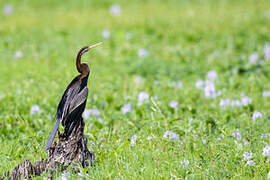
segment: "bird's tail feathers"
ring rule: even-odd
[[[55,121],[54,125],[49,137],[45,147],[45,150],[48,150],[51,146],[55,137],[56,133],[58,129],[59,125],[61,119],[59,118],[58,117]]]

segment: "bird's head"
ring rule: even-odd
[[[104,42],[100,42],[93,45],[89,46],[86,46],[82,48],[81,49],[79,52],[81,55],[85,53],[86,52],[87,52],[91,49],[96,47],[102,44]]]
[[[76,64],[78,72],[82,73],[86,73],[87,71],[87,74],[90,70],[89,67],[87,63],[81,63],[80,60],[82,55],[87,52],[91,49],[96,47],[102,44],[102,42],[100,42],[93,45],[89,46],[86,46],[82,48],[81,49],[78,54]]]

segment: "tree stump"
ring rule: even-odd
[[[84,123],[82,117],[80,123],[78,126],[67,139],[62,133],[58,132],[58,140],[52,146],[48,151],[48,158],[37,161],[33,166],[30,161],[26,158],[22,164],[17,165],[11,173],[5,172],[1,178],[1,180],[7,178],[11,180],[24,179],[29,179],[35,176],[40,176],[44,172],[50,172],[50,178],[53,179],[54,172],[63,172],[69,167],[76,172],[78,172],[78,166],[87,167],[90,165],[93,166],[95,162],[95,155],[88,150],[87,145],[87,139],[84,134]]]

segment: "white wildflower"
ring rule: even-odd
[[[177,176],[172,174],[171,173],[171,177],[175,179],[177,179]]]
[[[16,57],[14,58],[21,58],[23,55],[22,51],[18,50],[19,51],[16,51],[14,56]]]
[[[252,116],[252,120],[254,123],[256,119],[261,118],[262,118],[262,113],[258,111],[255,111]]]
[[[206,144],[206,140],[204,139],[202,139],[202,143],[205,144]]]
[[[159,99],[157,95],[155,95],[154,97],[153,95],[153,100],[155,101],[159,101],[157,100]]]
[[[217,72],[215,70],[212,70],[208,71],[206,78],[210,81],[212,81],[212,82],[216,80],[218,76]]]
[[[220,51],[214,50],[216,51],[213,51],[212,55],[213,57],[217,57],[220,56],[221,52],[220,54]]]
[[[270,146],[266,146],[263,148],[263,152],[262,155],[265,156],[270,156]]]
[[[132,146],[134,146],[136,141],[137,137],[136,135],[133,135],[130,140],[131,147]]]
[[[246,54],[241,54],[241,56],[240,56],[242,60],[246,59]]]
[[[110,8],[110,12],[112,16],[120,16],[121,14],[121,10],[122,12],[120,5],[116,4],[112,5]]]
[[[6,15],[11,15],[13,11],[13,5],[11,4],[6,4],[5,6],[4,4],[3,10],[3,14]]]
[[[131,112],[131,104],[129,103],[125,104],[124,105],[121,109],[122,114],[125,114]]]
[[[77,174],[80,176],[80,180],[86,179],[90,179],[89,174],[87,173],[84,174],[80,169],[80,172]],[[70,177],[69,179],[71,179]]]
[[[237,130],[236,131],[231,134],[231,135],[237,139],[239,141],[243,140],[242,139],[242,136],[240,132]]]
[[[248,160],[252,158],[252,152],[244,152],[243,155],[243,160]]]
[[[20,89],[17,89],[16,93],[19,94],[23,93],[21,92],[23,91],[19,88]]]
[[[262,95],[264,97],[270,97],[270,91],[264,91]]]
[[[188,120],[189,122],[193,122],[194,120],[194,118],[193,117],[189,117]]]
[[[232,100],[231,102],[231,106],[238,106],[238,107],[242,105],[241,101],[237,100]]]
[[[139,76],[135,76],[134,79],[135,84],[139,84],[137,85],[143,84],[145,80],[144,79],[143,77]]]
[[[230,99],[220,99],[220,104],[219,102],[220,107],[225,108],[225,107],[230,105],[231,103]]]
[[[152,139],[153,137],[152,136],[148,136],[147,139],[148,141]]]
[[[130,96],[124,96],[124,100],[127,100],[131,98]]]
[[[132,33],[128,32],[125,33],[125,38],[128,40],[132,38],[133,34],[132,36]]]
[[[243,149],[243,144],[241,143],[236,143],[237,147],[237,150],[240,151]]]
[[[270,179],[270,170],[268,173],[268,179]],[[270,12],[269,14],[269,19],[270,17]]]
[[[103,123],[105,121],[103,119],[99,117],[97,120],[99,123]]]
[[[264,46],[264,59],[266,60],[270,60],[270,43],[266,43]]]
[[[261,134],[261,138],[268,138],[269,136],[269,134],[267,133],[263,134]]]
[[[182,89],[183,85],[184,84],[180,81],[176,81],[178,82],[173,82],[172,85],[173,86],[179,89]]]
[[[200,80],[197,80],[196,84],[195,84],[198,89],[204,89],[205,84],[204,81]]]
[[[243,141],[244,145],[248,145],[249,143],[247,140],[243,139]]]
[[[182,89],[183,87],[183,83],[180,81],[179,80],[176,84],[176,86],[178,89]]]
[[[48,116],[48,120],[50,120],[50,122],[53,118],[53,117],[50,113]]]
[[[80,180],[82,180],[82,176],[84,176],[81,170],[78,174],[81,178]]]
[[[242,93],[241,101],[243,106],[248,106],[252,101],[250,97],[246,96],[243,94]]]
[[[149,97],[148,93],[144,92],[140,92],[138,96],[138,105],[141,105],[143,102],[148,101]]]
[[[168,139],[171,140],[178,140],[179,139],[179,135],[171,131],[166,131],[163,136],[163,137]]]
[[[100,116],[101,113],[100,112],[97,108],[92,108],[94,109],[90,109],[91,113],[91,115]]]
[[[30,110],[30,115],[33,115],[40,112],[41,111],[39,106],[35,104],[35,105],[32,106]]]
[[[206,98],[216,98],[216,92],[214,83],[208,80],[206,80],[204,89],[204,93]]]
[[[158,85],[159,83],[158,79],[157,81],[156,79],[154,82],[154,85]]]
[[[219,140],[219,141],[223,139],[224,139],[224,135],[222,135],[216,139]]]
[[[259,55],[256,53],[252,53],[249,58],[249,62],[253,64],[257,62],[259,58]]]
[[[180,81],[179,80],[176,84],[176,86],[178,89],[182,89],[183,87],[183,83]]]
[[[82,118],[89,119],[91,115],[98,116],[100,116],[101,113],[100,112],[97,108],[92,108],[94,109],[85,109],[85,111],[84,111],[82,116],[84,117]]]
[[[61,180],[68,180],[70,176],[69,172],[64,172],[63,171]]]
[[[108,39],[109,38],[111,34],[110,30],[106,29],[105,28],[102,32],[102,37],[106,39]]]
[[[169,106],[175,110],[176,112],[178,109],[178,102],[174,100],[172,100],[169,104]]]
[[[198,138],[198,134],[192,134],[192,137],[196,139]],[[188,129],[188,132],[190,132],[190,129]]]
[[[142,48],[138,50],[138,57],[140,57],[140,58],[148,56],[148,51],[145,49]]]
[[[238,107],[245,106],[249,105],[252,101],[251,98],[250,98],[246,96],[242,93],[242,95],[241,100],[229,99],[221,99],[219,105],[221,106],[219,107],[225,108],[226,106],[230,106],[234,107],[236,106]]]
[[[253,166],[254,165],[254,161],[253,160],[249,160],[246,162],[246,166],[249,165],[249,166]]]
[[[270,10],[269,10],[264,13],[264,14],[266,18],[270,19]]]
[[[183,159],[185,160],[180,160],[180,164],[182,167],[183,168],[184,168],[189,165],[189,160]]]

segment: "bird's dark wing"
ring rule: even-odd
[[[61,122],[64,127],[65,125],[65,121],[67,116],[70,112],[70,105],[73,99],[76,99],[76,95],[78,95],[80,88],[81,81],[72,81],[66,90],[62,98],[62,99],[59,104],[57,110],[57,117],[61,118]]]
[[[81,79],[81,75],[79,75],[72,80],[72,81],[68,86],[64,93],[60,102],[57,109],[57,117],[61,118],[62,124],[64,126],[67,115],[77,106],[85,100],[82,99],[87,99],[88,94],[87,81],[89,76],[89,72],[86,76]]]
[[[47,142],[46,145],[45,150],[49,149],[49,146],[50,148],[52,144],[58,128],[60,123],[60,121],[64,121],[68,113],[68,110],[70,102],[72,101],[75,95],[79,92],[80,88],[80,81],[78,81],[78,77],[77,75],[68,86],[63,95],[58,105],[56,119],[54,125]]]
[[[62,119],[56,119],[52,130],[49,137],[45,147],[45,150],[48,150],[51,146],[53,142],[55,136],[58,128],[59,126],[60,120]]]
[[[82,114],[85,108],[86,102],[86,100],[78,106],[67,116],[66,121],[64,133],[67,138],[72,132],[75,128],[77,128],[78,125],[82,118]]]
[[[66,89],[61,99],[61,100],[58,105],[57,110],[57,118],[61,118],[59,119],[63,120],[63,116],[64,118],[67,112],[68,106],[71,100],[76,94],[79,89],[80,85],[80,81],[78,81],[79,77],[77,75],[71,82]]]
[[[65,120],[64,126],[65,128],[65,132],[66,136],[69,136],[72,131],[77,124],[79,119],[80,119],[83,112],[85,108],[86,103],[88,95],[88,89],[86,85],[78,94],[74,96],[73,100],[70,102],[69,109],[69,113],[66,119]]]
[[[74,96],[74,97],[71,101],[71,102],[69,106],[69,112],[71,112],[85,101],[87,100],[88,94],[88,89],[86,85],[78,94]]]

